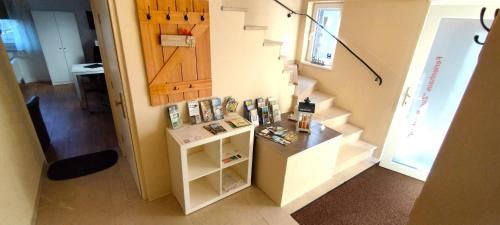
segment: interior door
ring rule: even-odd
[[[50,76],[51,81],[53,85],[61,84],[72,83],[73,79],[69,75],[65,56],[62,43],[60,38],[56,20],[53,12],[49,11],[32,11],[32,15],[38,36],[41,43],[41,46]]]
[[[118,62],[118,56],[117,56],[113,33],[113,28],[110,19],[109,9],[107,1],[103,0],[93,0],[91,1],[96,30],[100,46],[100,50],[103,62],[110,100],[112,107],[113,114],[121,151],[128,162],[139,192],[142,193],[141,188],[136,161],[136,157],[134,153],[127,111],[126,102],[124,97],[122,79]]]
[[[481,7],[459,6],[432,6],[429,14],[412,63],[415,74],[409,74],[392,124],[389,133],[387,142],[383,152],[380,165],[412,177],[422,180],[426,180],[449,128],[476,66],[482,46],[475,43],[473,39],[476,34],[483,38],[488,34],[480,25],[478,18]]]
[[[67,73],[70,77],[71,82],[75,80],[72,74],[72,65],[77,64],[81,64],[85,62],[84,55],[82,45],[79,33],[78,28],[77,22],[74,14],[70,12],[54,12],[54,15],[59,33],[62,45],[63,51],[65,55],[67,68]]]

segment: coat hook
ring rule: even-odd
[[[170,15],[170,7],[168,7],[168,12],[166,18],[168,20],[172,19],[171,18]]]
[[[481,9],[480,20],[481,24],[486,31],[487,29],[488,33],[490,30],[491,29],[487,27],[484,21],[484,16],[486,11],[486,7],[484,7]]]
[[[479,35],[475,35],[474,40],[477,44],[482,45],[484,45],[484,43],[480,42],[479,39]]]
[[[205,20],[204,13],[204,7],[202,13],[200,20],[201,18],[201,21],[204,21]]]
[[[189,18],[188,17],[187,12],[188,10],[187,7],[184,15],[184,20],[187,21],[188,21]]]
[[[147,14],[148,15],[146,15],[148,20],[151,20],[150,8],[148,5]]]

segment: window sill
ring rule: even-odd
[[[325,70],[330,71],[332,70],[332,66],[326,66],[326,65],[324,66],[316,64],[311,63],[306,61],[301,61],[301,64],[317,68]]]

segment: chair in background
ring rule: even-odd
[[[28,100],[26,104],[28,110],[39,140],[43,150],[45,152],[49,149],[51,141],[46,127],[39,107],[39,102],[40,100],[38,96],[31,96]]]

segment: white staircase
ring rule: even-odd
[[[371,159],[373,154],[377,147],[360,139],[364,130],[349,123],[349,118],[351,113],[343,109],[334,106],[335,97],[318,91],[315,88],[317,81],[311,78],[305,76],[299,75],[298,84],[295,89],[294,98],[294,102],[301,101],[308,97],[309,97],[312,102],[316,104],[316,111],[314,117],[315,120],[330,128],[342,133],[342,145],[335,166],[335,173],[339,173],[364,161]]]
[[[275,51],[277,59],[281,60],[284,76],[289,75],[290,79],[289,85],[295,85],[294,96],[293,94],[292,106],[296,104],[298,100],[302,101],[305,97],[309,97],[316,105],[316,111],[314,119],[328,127],[342,133],[342,144],[335,165],[335,174],[344,177],[340,172],[351,172],[349,169],[356,170],[353,176],[361,172],[355,169],[357,165],[364,164],[368,161],[373,162],[372,155],[377,147],[360,139],[364,130],[349,123],[349,118],[352,112],[336,107],[334,104],[335,97],[325,93],[316,90],[317,81],[306,76],[302,76],[298,75],[298,65],[291,65],[286,56],[282,54],[281,48],[284,43],[280,40],[275,40],[272,38],[266,38],[265,32],[273,28],[266,25],[252,22],[246,22],[247,18],[245,18],[242,24],[244,24],[241,29],[245,32],[245,36],[263,37],[259,41],[263,49],[268,49],[262,57],[266,58]],[[245,7],[244,0],[242,4],[237,4],[238,0],[233,0],[231,4],[222,3],[221,9],[223,13],[232,11],[247,14],[249,9]],[[285,94],[288,99],[290,95]],[[262,33],[262,36],[257,35]]]

